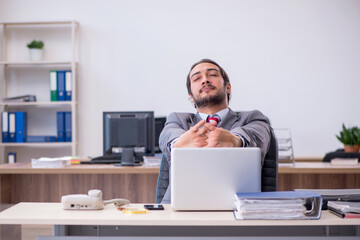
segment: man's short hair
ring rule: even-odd
[[[203,59],[193,64],[188,74],[187,78],[186,87],[187,85],[188,94],[192,96],[194,95],[192,93],[191,90],[190,71],[191,72],[193,68],[202,63],[209,63],[215,65],[219,68],[220,72],[221,75],[224,80],[224,86],[225,88],[230,81],[228,76],[224,69],[217,63],[214,61],[210,59]],[[230,94],[231,93],[227,94],[227,99],[229,103],[230,100]]]

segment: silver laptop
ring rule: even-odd
[[[235,209],[234,202],[235,193],[242,192],[261,192],[261,154],[259,148],[173,148],[171,154],[171,207],[175,210],[231,210]]]

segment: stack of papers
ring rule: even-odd
[[[235,219],[319,219],[321,215],[321,210],[322,198],[314,192],[303,192],[285,191],[281,192],[271,192],[249,193],[237,193],[235,203],[236,209],[234,212]],[[306,203],[311,203],[312,209],[308,211],[305,206]]]
[[[340,217],[345,218],[360,218],[360,202],[355,202],[335,201],[329,201],[328,204],[328,208],[330,212]]]
[[[331,165],[335,166],[339,166],[356,165],[358,164],[358,158],[335,158],[331,160]]]
[[[36,159],[32,159],[32,167],[35,168],[58,168],[65,167],[70,165],[70,159],[71,161],[72,157],[67,157],[51,158],[47,158],[43,157],[43,158]]]
[[[144,165],[147,166],[160,166],[161,164],[161,156],[145,156],[143,157],[144,161]]]

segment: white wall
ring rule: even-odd
[[[342,146],[335,138],[343,122],[349,125],[360,125],[360,0],[279,0],[275,1],[261,0],[199,0],[195,1],[185,0],[178,1],[162,0],[104,0],[100,1],[78,0],[0,0],[0,21],[73,20],[79,21],[81,28],[80,69],[80,156],[96,156],[102,154],[102,111],[145,110],[154,110],[156,115],[167,115],[173,111],[194,111],[186,93],[185,80],[191,64],[203,58],[213,58],[228,72],[232,85],[232,99],[229,105],[235,110],[259,109],[270,118],[274,127],[287,127],[292,130],[295,156],[320,156]]]

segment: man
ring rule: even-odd
[[[197,114],[187,113],[171,113],[168,117],[163,130],[160,135],[159,142],[160,148],[171,167],[171,149],[178,147],[259,147],[261,151],[262,162],[269,148],[270,140],[270,127],[266,117],[258,111],[254,111],[235,113],[228,107],[231,93],[231,86],[228,75],[217,63],[209,59],[203,59],[192,66],[188,75],[186,83],[190,99],[197,111]],[[170,184],[161,203],[170,203]],[[206,121],[210,119],[214,121]]]

